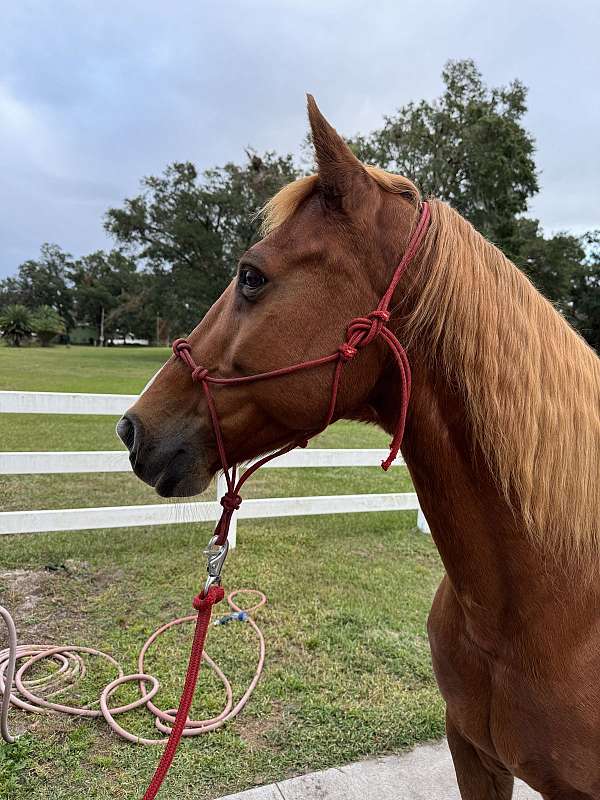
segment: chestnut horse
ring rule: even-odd
[[[390,325],[406,347],[413,369],[413,391],[402,451],[446,571],[433,603],[428,626],[435,674],[447,707],[447,735],[463,800],[507,800],[517,775],[549,800],[600,800],[600,360],[513,264],[447,205],[430,198],[431,222],[424,242],[395,293]],[[375,309],[402,255],[419,216],[419,192],[409,180],[360,163],[309,97],[309,115],[319,174],[286,185],[264,209],[264,238],[243,254],[236,277],[189,337],[194,360],[219,376],[251,375],[335,352],[349,320]],[[120,433],[129,444],[136,473],[164,496],[189,496],[203,491],[220,464],[204,396],[185,365],[172,356],[120,423]],[[241,462],[291,442],[301,432],[317,428],[327,412],[333,367],[329,365],[266,381],[215,390],[214,396],[230,461]],[[345,367],[334,417],[374,422],[390,433],[396,424],[398,373],[382,341],[376,340]]]

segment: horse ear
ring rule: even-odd
[[[363,165],[356,157],[342,138],[323,116],[311,94],[307,94],[308,113],[319,176],[320,183],[324,193],[327,198],[338,202],[349,193],[355,180],[368,179],[368,175]]]

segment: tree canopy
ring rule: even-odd
[[[19,266],[17,276],[0,282],[0,307],[10,304],[20,304],[32,309],[45,305],[55,309],[64,321],[68,330],[75,324],[73,312],[74,299],[69,284],[69,269],[71,265],[71,258],[56,245],[42,244],[39,259],[27,260]]]
[[[170,321],[173,333],[184,333],[193,327],[231,280],[239,257],[258,238],[257,214],[269,198],[282,186],[297,177],[291,156],[281,157],[269,152],[261,156],[248,151],[246,162],[241,166],[232,163],[199,174],[192,163],[174,163],[168,166],[162,176],[143,178],[141,194],[125,201],[122,207],[107,210],[105,226],[119,244],[154,277],[149,298],[160,316]]]
[[[577,272],[571,288],[571,295],[572,301],[569,307],[568,314],[572,323],[595,349],[600,353],[600,229],[586,234],[583,238],[583,246],[586,254],[581,267]]]
[[[430,102],[424,100],[401,107],[396,113],[386,117],[383,126],[366,137],[358,136],[352,141],[357,154],[366,161],[411,178],[423,192],[448,202],[483,234],[504,249],[509,247],[516,216],[526,211],[528,200],[539,190],[534,159],[534,140],[521,123],[526,110],[526,89],[517,79],[507,87],[490,88],[485,85],[481,74],[472,60],[447,63],[442,75],[445,89],[440,97]]]
[[[141,338],[166,340],[190,331],[233,277],[239,256],[259,237],[257,213],[278,188],[301,175],[291,156],[247,151],[242,164],[230,163],[201,172],[190,162],[169,163],[161,174],[142,178],[139,193],[106,212],[104,223],[116,246],[108,252],[98,251],[75,259],[56,245],[43,244],[39,257],[20,264],[16,276],[0,282],[0,310],[16,306],[33,311],[44,306],[58,314],[67,336],[76,324],[94,328],[96,341],[104,343],[132,332]],[[518,79],[501,87],[488,87],[473,60],[448,62],[442,74],[444,88],[439,98],[406,104],[386,117],[380,129],[350,138],[351,145],[362,160],[410,177],[422,191],[450,203],[513,260],[593,346],[600,349],[600,231],[577,237],[565,232],[546,236],[538,220],[528,217],[528,203],[539,190],[534,138],[524,125],[528,91]]]
[[[2,332],[2,336],[14,346],[19,347],[23,341],[29,338],[33,332],[32,316],[31,312],[26,306],[16,303],[6,305],[0,314],[0,329]]]
[[[100,250],[72,262],[68,271],[68,276],[73,288],[74,308],[77,319],[84,320],[96,330],[96,339],[100,340],[126,333],[136,328],[140,336],[146,335],[151,328],[148,320],[136,319],[130,322],[124,314],[117,314],[130,302],[132,297],[137,299],[143,296],[143,276],[138,272],[135,260],[126,256],[117,249],[107,253]]]
[[[56,310],[48,305],[44,305],[34,311],[31,317],[31,326],[42,346],[47,346],[58,336],[65,333],[65,324],[62,318]]]

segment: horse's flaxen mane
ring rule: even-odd
[[[600,561],[600,359],[518,269],[463,218],[444,203],[431,200],[432,223],[424,245],[422,268],[426,272],[409,323],[411,339],[426,336],[430,351],[446,368],[463,393],[475,436],[511,505],[520,513],[532,538],[574,557],[584,556]]]
[[[523,520],[531,539],[566,555],[600,561],[600,359],[507,258],[446,204],[431,198],[432,223],[423,246],[418,292],[408,326],[410,341],[427,341],[431,357],[444,365],[453,383],[461,388],[475,437],[507,500]],[[312,175],[285,186],[264,208],[263,232],[269,232],[293,215],[305,198],[316,191],[318,176]],[[415,204],[420,200],[417,188],[407,179],[369,166],[365,168],[383,189],[408,196]]]

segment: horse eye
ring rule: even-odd
[[[267,281],[264,275],[255,268],[247,267],[249,268],[242,268],[239,273],[239,284],[245,294],[252,294],[264,286]]]

